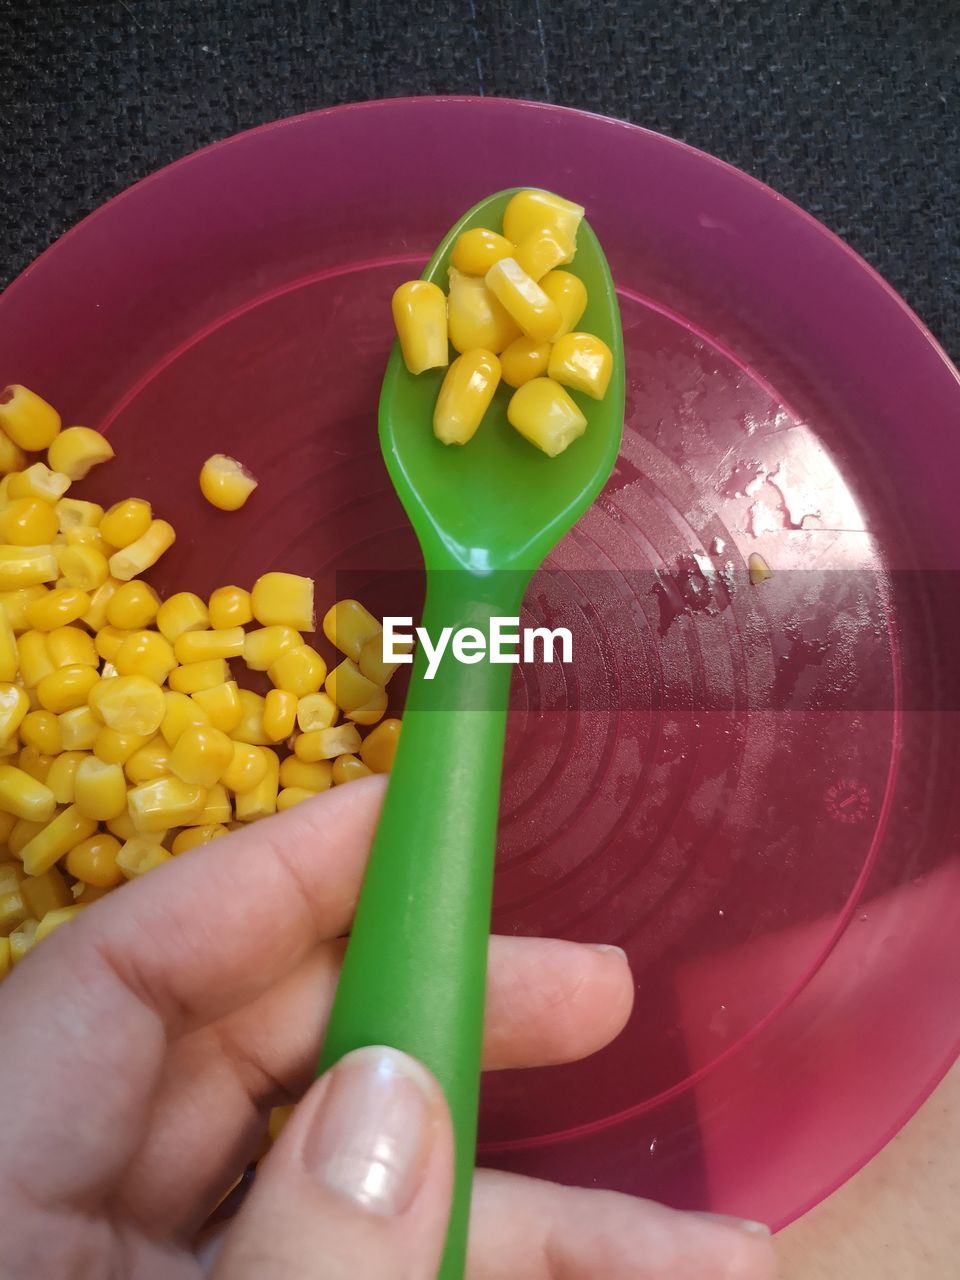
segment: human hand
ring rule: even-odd
[[[445,1102],[431,1075],[411,1060],[390,1050],[364,1050],[345,1059],[322,1079],[310,1084],[342,953],[382,795],[382,779],[361,780],[167,864],[89,908],[50,937],[0,986],[0,1277],[4,1280],[198,1280],[211,1268],[216,1280],[426,1280],[435,1275],[449,1203],[452,1140]],[[742,1229],[612,1193],[564,1188],[483,1170],[476,1178],[471,1229],[469,1280],[767,1280],[773,1273],[769,1242]],[[633,986],[622,952],[553,941],[497,937],[491,942],[485,1048],[488,1069],[572,1061],[601,1047],[617,1034],[630,1012]],[[259,1148],[269,1107],[303,1097],[260,1169],[249,1197],[211,1250],[196,1247],[198,1229]]]

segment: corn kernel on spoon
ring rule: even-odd
[[[397,754],[324,1046],[321,1070],[360,1046],[387,1043],[421,1059],[440,1080],[452,1111],[456,1146],[455,1196],[440,1280],[460,1280],[463,1272],[475,1143],[486,965],[501,769],[511,664],[461,663],[448,652],[429,681],[422,647],[414,664]],[[508,425],[506,407],[513,390],[501,384],[475,437],[464,447],[443,445],[430,428],[444,368],[411,375],[394,344],[380,398],[379,435],[386,466],[419,539],[428,575],[423,625],[434,642],[444,627],[476,626],[486,634],[491,617],[517,617],[528,580],[547,554],[592,502],[611,473],[621,440],[624,402],[623,347],[618,303],[607,263],[593,230],[583,221],[570,270],[587,286],[588,303],[579,327],[602,338],[614,354],[614,374],[604,400],[580,403],[588,424],[585,434],[557,457],[548,458]],[[513,191],[503,191],[477,204],[448,232],[421,277],[446,289],[451,253],[461,231],[499,227]]]

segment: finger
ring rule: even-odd
[[[503,1173],[480,1170],[475,1180],[469,1251],[468,1280],[613,1280],[763,1280],[772,1280],[776,1273],[775,1255],[766,1228],[757,1223],[740,1223],[672,1210],[654,1203],[613,1192],[569,1188]]]
[[[192,1234],[259,1145],[266,1107],[301,1097],[312,1078],[333,994],[344,943],[325,944],[269,993],[226,1019],[188,1035],[171,1048],[168,1065],[140,1153],[124,1176],[124,1201],[136,1217],[145,1214],[172,1230]],[[526,1067],[576,1060],[600,1049],[619,1032],[629,1014],[634,985],[622,951],[550,940],[494,936],[490,947],[484,1051],[485,1068]]]
[[[227,1234],[212,1274],[220,1280],[353,1280],[362,1275],[384,1280],[422,1280],[436,1274],[442,1249],[452,1182],[452,1138],[448,1112],[439,1086],[419,1064],[395,1050],[376,1048],[351,1053],[316,1083],[298,1107],[260,1171],[250,1195]]]
[[[49,1203],[106,1182],[127,1164],[140,1138],[164,1060],[167,1034],[223,1015],[256,997],[304,960],[320,937],[342,932],[351,918],[382,794],[382,781],[364,779],[161,867],[90,908],[39,947],[0,987],[0,1022],[19,1031],[5,1041],[0,1066],[0,1097],[36,1097],[43,1105],[10,1109],[0,1147],[0,1164],[15,1162],[19,1183]],[[70,1159],[57,1159],[68,1143]]]

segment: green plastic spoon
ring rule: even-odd
[[[421,646],[414,663],[399,745],[324,1045],[320,1071],[358,1047],[385,1043],[417,1057],[432,1070],[445,1092],[452,1113],[456,1147],[455,1196],[439,1280],[462,1280],[475,1146],[491,896],[503,749],[511,664],[462,664],[447,651],[433,680],[425,680],[426,661]],[[420,541],[427,572],[427,593],[422,623],[434,643],[442,628],[474,625],[486,634],[491,616],[516,617],[531,574],[602,489],[619,451],[624,411],[624,359],[619,309],[607,262],[591,228],[583,222],[571,270],[587,285],[588,306],[578,328],[602,336],[614,354],[614,374],[603,402],[576,396],[588,421],[587,432],[553,460],[524,440],[507,422],[506,407],[513,389],[501,384],[476,436],[464,447],[442,445],[432,434],[432,415],[444,369],[413,376],[406,370],[396,343],[388,363],[379,404],[379,435],[386,466]],[[450,252],[460,232],[479,225],[499,229],[511,189],[479,202],[449,231],[422,275],[446,289]]]

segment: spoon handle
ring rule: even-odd
[[[396,757],[319,1063],[322,1072],[351,1050],[378,1043],[398,1048],[425,1062],[443,1087],[453,1119],[456,1154],[454,1198],[440,1280],[462,1280],[474,1160],[492,884],[506,715],[512,664],[460,664],[448,649],[433,680],[427,680],[424,647],[418,647]],[[457,569],[429,574],[423,625],[435,644],[443,627],[486,626],[491,616],[517,616],[527,575],[508,573],[478,578]]]

